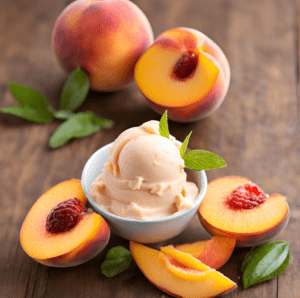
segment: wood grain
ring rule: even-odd
[[[144,11],[152,25],[155,37],[166,30],[177,27],[190,27],[202,31],[218,43],[228,57],[232,74],[231,83],[227,97],[219,110],[208,118],[193,124],[169,123],[171,133],[181,141],[193,129],[189,147],[208,150],[221,155],[229,165],[224,169],[207,171],[208,180],[227,175],[245,176],[259,185],[269,194],[277,192],[286,196],[291,209],[291,219],[286,229],[276,239],[288,241],[290,245],[291,261],[286,271],[276,278],[245,290],[242,287],[240,266],[248,249],[235,249],[234,254],[221,271],[239,284],[238,290],[228,294],[227,298],[262,298],[300,298],[300,253],[300,216],[299,189],[300,175],[299,72],[299,1],[269,0],[210,0],[180,0],[176,1],[160,0],[134,0],[136,4]],[[154,287],[142,274],[133,262],[129,269],[117,277],[110,279],[101,274],[100,266],[108,249],[117,245],[128,247],[128,241],[113,235],[108,246],[103,253],[91,261],[78,267],[65,269],[49,268],[33,261],[23,251],[19,242],[19,231],[27,212],[40,195],[59,182],[72,178],[80,178],[84,164],[94,151],[113,140],[125,129],[160,117],[150,109],[136,85],[132,84],[128,89],[112,93],[100,93],[91,91],[80,111],[91,110],[101,117],[112,119],[116,122],[113,128],[101,131],[87,138],[75,140],[56,150],[51,150],[48,145],[49,138],[60,122],[56,121],[46,125],[30,123],[14,116],[0,114],[0,213],[0,297],[6,298],[57,297],[117,297],[125,298],[142,297],[170,297]],[[16,104],[6,85],[8,81],[14,81],[37,89],[48,99],[54,108],[58,108],[62,87],[67,77],[55,60],[51,48],[51,32],[56,19],[60,13],[71,1],[31,0],[3,0],[1,4],[0,35],[0,108]],[[180,243],[210,238],[195,218],[189,228],[171,242]]]

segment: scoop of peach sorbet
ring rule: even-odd
[[[152,120],[145,123],[138,127],[134,127],[122,132],[109,149],[109,158],[103,168],[102,172],[91,186],[89,190],[90,195],[101,208],[118,216],[132,219],[143,220],[162,218],[169,216],[177,212],[193,207],[193,203],[199,192],[198,188],[195,183],[187,181],[187,175],[184,169],[184,162],[180,155],[180,145],[173,136],[167,138],[160,135],[159,130],[159,121]]]

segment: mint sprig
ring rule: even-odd
[[[12,94],[19,103],[19,105],[2,108],[0,108],[0,112],[14,115],[33,122],[42,123],[48,123],[56,119],[65,121],[55,130],[49,141],[49,146],[52,148],[57,148],[65,144],[73,138],[81,138],[92,134],[98,131],[103,127],[108,128],[113,125],[113,121],[97,117],[91,112],[75,113],[74,111],[80,107],[86,99],[89,89],[89,80],[86,74],[78,67],[70,76],[64,86],[60,100],[60,109],[57,111],[53,109],[45,97],[36,90],[11,81],[7,85]]]
[[[185,139],[181,146],[180,150],[180,154],[185,163],[185,167],[196,171],[207,170],[225,167],[227,166],[226,162],[219,156],[211,152],[203,150],[192,150],[186,153],[187,148],[188,144],[192,131],[191,131]],[[167,119],[167,110],[160,119],[159,127],[160,135],[164,137],[169,136],[168,124]]]
[[[80,107],[83,103],[88,93],[89,89],[89,81],[87,75],[79,68],[77,68],[71,75],[64,86],[60,102],[61,109],[67,110],[70,111],[74,111]]]
[[[180,154],[182,158],[184,157],[187,147],[190,137],[192,133],[192,130],[187,137],[185,139],[181,146],[180,150]]]
[[[103,274],[107,277],[113,277],[119,274],[125,270],[129,267],[132,260],[132,256],[129,250],[125,248],[122,246],[117,246],[110,249],[107,254],[105,260],[101,265],[101,270]]]
[[[225,161],[219,156],[211,152],[203,150],[192,150],[183,156],[183,159],[185,163],[185,167],[196,171],[207,170],[225,167],[227,165]]]
[[[113,121],[96,117],[92,112],[83,112],[75,114],[68,119],[59,126],[50,138],[49,143],[50,147],[54,149],[59,147],[65,144],[73,138],[80,138],[88,136],[98,131],[103,127],[109,128],[113,125]]]
[[[21,105],[2,108],[1,107],[0,112],[14,115],[33,122],[42,123],[47,123],[52,121],[54,117],[54,111],[44,96],[36,90],[13,82],[8,82],[7,84],[12,94],[19,103]]]
[[[284,271],[287,267],[290,259],[289,246],[286,241],[275,241],[273,242],[266,243],[254,248],[252,248],[246,256],[242,265],[243,279],[243,288],[245,289],[256,284],[269,280],[275,277]]]
[[[160,135],[169,139],[169,131],[167,117],[167,109],[162,116],[159,123],[159,129]]]

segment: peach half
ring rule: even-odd
[[[153,284],[161,290],[175,297],[196,298],[202,298],[213,297],[227,293],[237,287],[236,283],[235,283],[217,271],[206,266],[199,261],[188,254],[183,253],[175,254],[177,259],[171,257],[160,251],[156,250],[132,241],[130,243],[130,250],[135,261],[142,272]],[[184,264],[188,263],[189,267]]]
[[[187,253],[191,255],[195,258],[199,260],[204,264],[214,269],[218,269],[224,265],[228,260],[232,254],[236,243],[236,239],[227,237],[215,236],[209,240],[199,241],[191,243],[181,244],[175,245],[174,248],[182,252]]]
[[[243,247],[255,246],[261,244],[270,240],[286,227],[290,216],[290,210],[285,197],[279,194],[267,195],[255,184],[246,178],[231,176],[215,179],[209,183],[206,195],[200,205],[198,214],[201,222],[204,227],[211,235],[218,236],[224,236],[236,239],[236,246]]]
[[[78,265],[88,261],[97,255],[104,249],[108,242],[110,237],[110,230],[107,224],[100,215],[92,212],[85,212],[75,226],[65,232],[53,233],[49,232],[46,228],[47,218],[52,209],[60,203],[69,199],[78,198],[85,206],[87,199],[81,187],[81,181],[73,178],[73,180],[65,181],[53,187],[40,197],[32,207],[28,213],[21,227],[20,238],[21,246],[27,254],[35,260],[45,265],[56,267],[69,267]]]
[[[169,30],[159,35],[153,44],[142,56],[136,64],[134,74],[137,85],[146,98],[150,106],[157,112],[162,115],[168,109],[168,115],[170,119],[179,122],[190,122],[198,120],[207,116],[213,112],[220,106],[224,99],[228,90],[230,79],[230,69],[228,61],[225,55],[218,45],[204,34],[194,29],[182,27]]]
[[[153,42],[153,34],[151,26],[146,16],[137,5],[128,0],[78,0],[69,4],[61,13],[55,23],[52,35],[52,41],[55,55],[65,71],[70,73],[78,67],[82,68],[89,77],[91,89],[102,91],[111,91],[120,89],[130,84],[134,79],[134,67],[138,59]]]

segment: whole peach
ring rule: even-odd
[[[134,78],[134,67],[137,61],[140,57],[153,42],[153,34],[151,26],[147,18],[138,6],[128,0],[77,0],[68,5],[61,13],[56,21],[53,29],[52,40],[54,50],[58,60],[66,72],[70,73],[80,66],[88,75],[91,89],[102,91],[111,91],[120,89],[130,84]]]

